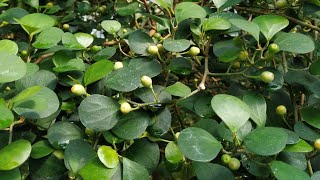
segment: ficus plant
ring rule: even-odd
[[[224,1],[212,0],[70,0],[60,1],[18,0],[14,1],[0,0],[0,157],[0,179],[9,180],[32,179],[122,180],[175,179],[223,180],[241,179],[320,180],[320,63],[319,22],[320,2],[316,0],[297,1],[283,0],[228,0]]]

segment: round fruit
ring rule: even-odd
[[[197,47],[191,47],[188,52],[188,54],[192,56],[196,56],[200,53],[200,49]]]
[[[272,54],[274,54],[280,51],[279,46],[278,45],[273,43],[274,44],[270,44],[268,47],[269,52]]]
[[[104,8],[100,6],[98,9],[98,12],[102,13],[106,10]]]
[[[287,110],[285,106],[281,105],[279,105],[276,109],[276,114],[282,116],[286,114],[287,112]]]
[[[244,51],[241,51],[238,57],[239,60],[242,61],[246,60],[247,59],[249,55],[247,51],[246,50],[242,50]]]
[[[280,0],[276,1],[275,6],[276,4],[276,8],[286,8],[288,5],[287,0]]]
[[[229,164],[228,165],[230,169],[235,171],[239,169],[241,164],[239,160],[236,158],[231,158]]]
[[[263,82],[268,83],[272,82],[274,79],[274,74],[272,72],[268,71],[264,71],[260,76],[260,78]]]
[[[180,133],[181,132],[176,132],[175,135],[175,136],[178,140]]]
[[[63,24],[63,28],[64,30],[68,30],[70,27],[70,25],[68,24]]]
[[[231,156],[228,154],[223,154],[221,157],[221,161],[225,164],[229,164],[231,160]]]
[[[316,150],[320,150],[320,139],[316,139],[314,143],[314,147]]]
[[[123,68],[123,63],[121,62],[115,62],[113,69],[116,70],[122,68]]]
[[[159,51],[158,52],[158,47],[154,45],[152,45],[148,47],[148,52],[153,55],[157,55]]]
[[[239,69],[241,66],[240,62],[236,61],[238,62],[234,62],[232,65],[232,68],[237,69]]]
[[[106,5],[102,5],[101,7],[106,10],[107,8],[107,6]]]
[[[99,46],[95,45],[91,47],[91,50],[94,52],[99,52],[97,51],[101,50],[101,46]]]
[[[84,87],[80,84],[76,84],[72,86],[71,91],[71,92],[77,96],[86,95],[87,95],[87,93]]]
[[[145,87],[151,88],[152,86],[152,79],[148,76],[142,76],[141,79],[141,84]]]
[[[127,33],[127,29],[122,29],[122,33],[124,34]]]
[[[53,3],[51,2],[49,2],[45,5],[50,8],[51,7],[53,6]]]
[[[55,150],[54,152],[53,150],[53,155],[59,159],[61,160],[64,159],[64,152],[59,150]]]
[[[160,33],[155,33],[153,36],[155,39],[160,40],[162,37]]]
[[[128,114],[131,110],[132,109],[130,104],[127,102],[125,102],[121,104],[120,109],[123,114]]]
[[[95,134],[94,130],[89,128],[85,128],[85,134],[89,136],[93,136]]]
[[[163,52],[165,50],[162,44],[157,44],[157,47],[159,52]]]
[[[24,56],[26,56],[28,54],[27,50],[23,50],[22,52],[21,50],[21,55]]]

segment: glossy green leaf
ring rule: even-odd
[[[63,36],[62,37],[62,42],[64,46],[71,50],[79,50],[84,49],[83,45],[79,43],[76,37],[72,34],[68,32],[66,34],[65,32]],[[90,43],[90,39],[92,38],[88,38]],[[86,35],[84,39],[85,40],[86,40]],[[80,35],[79,38],[80,40]],[[85,41],[83,42],[85,43]]]
[[[285,148],[288,137],[288,135],[284,130],[280,128],[270,127],[261,127],[252,131],[248,134],[244,140],[244,143],[248,150],[259,155],[263,156],[267,156],[274,155],[280,152]],[[267,144],[264,140],[263,142],[262,139],[267,139],[268,143]]]
[[[254,22],[249,21],[241,19],[229,19],[230,22],[235,26],[249,33],[255,38],[257,42],[259,42],[259,38],[260,30],[259,26]]]
[[[114,127],[118,121],[119,119],[118,111],[120,106],[117,102],[110,98],[102,95],[95,94],[90,96],[89,96],[82,101],[79,107],[79,114],[80,120],[85,127],[92,129],[99,132],[108,130]]]
[[[177,143],[180,150],[186,157],[194,161],[205,162],[211,161],[213,159],[217,156],[220,151],[222,147],[219,141],[214,138],[211,134],[204,130],[200,128],[192,127],[188,127],[190,128],[183,129],[180,133]]]
[[[97,152],[99,158],[102,163],[108,168],[115,168],[119,163],[118,153],[113,149],[109,146],[101,145],[103,146],[100,146]]]
[[[278,160],[293,166],[302,170],[306,170],[307,166],[307,160],[305,154],[305,153],[290,152],[286,152],[282,151],[277,157]]]
[[[247,104],[242,101],[238,98],[230,95],[224,94],[220,94],[215,96],[214,96],[211,101],[211,105],[216,114],[221,118],[233,133],[237,132],[239,128],[241,128],[246,122],[249,118],[251,113],[251,111]]]
[[[136,179],[143,180],[147,180],[151,179],[149,177],[148,171],[141,165],[135,162],[130,160],[127,158],[123,158],[123,174],[122,179],[125,180],[138,180]]]
[[[0,15],[0,19],[1,21],[5,21],[11,24],[18,24],[16,20],[14,19],[20,19],[24,16],[29,14],[27,10],[18,7],[14,7],[14,8],[7,9],[6,11],[1,13]]]
[[[229,180],[233,180],[235,179],[233,173],[227,168],[221,165],[217,164],[202,162],[192,162],[192,166],[194,169],[198,179],[201,180],[209,180],[218,179]]]
[[[165,157],[170,163],[175,164],[181,162],[183,159],[184,158],[183,155],[179,149],[176,143],[174,142],[169,142],[166,147],[165,150]]]
[[[117,91],[125,92],[129,92],[132,91],[137,88],[140,84],[140,80],[142,76],[140,76],[140,72],[139,72],[135,69],[128,67],[122,67],[124,68],[117,69],[117,70],[110,73],[106,78],[106,84],[108,87]]]
[[[207,13],[204,8],[194,3],[190,2],[184,2],[177,4],[177,5],[175,9],[175,13],[176,21],[179,23],[184,20],[186,19],[193,18],[201,18],[201,19],[206,17]]]
[[[59,73],[73,71],[84,71],[85,69],[85,65],[82,59],[72,59],[70,60],[64,64],[60,66],[53,68],[54,71]]]
[[[162,109],[164,110],[159,110],[155,113],[154,114],[151,121],[153,122],[151,126],[148,127],[148,130],[149,134],[155,137],[160,137],[166,134],[169,130],[171,126],[171,123],[172,119],[170,110],[167,108]]]
[[[239,55],[241,50],[239,47],[235,46],[233,41],[231,40],[227,40],[225,41],[220,41],[214,44],[213,47],[213,53],[218,57],[219,61],[226,62],[231,62],[235,60],[236,60]]]
[[[298,143],[294,144],[287,145],[284,150],[284,151],[289,152],[302,152],[307,153],[313,151],[313,147],[305,141],[301,139],[300,139]]]
[[[209,18],[203,22],[203,23],[202,27],[204,31],[215,30],[226,30],[230,28],[231,27],[231,23],[228,21],[222,18],[211,17]]]
[[[320,138],[320,134],[315,131],[315,129],[313,129],[305,124],[304,122],[300,121],[298,121],[294,126],[294,131],[303,139],[310,141],[312,141],[312,142],[319,138]]]
[[[148,76],[152,78],[160,74],[162,70],[162,66],[161,66],[160,62],[155,59],[145,58],[134,58],[130,60],[128,67],[131,69],[136,70],[136,72],[140,77],[141,78],[143,76]]]
[[[123,139],[129,140],[137,138],[146,130],[150,120],[150,116],[143,111],[133,111],[128,114],[125,114],[121,115],[119,120],[117,124],[113,127],[112,132],[119,137]]]
[[[60,42],[64,33],[61,29],[54,27],[49,27],[51,28],[44,29],[39,35],[36,39],[36,41],[31,45],[34,47],[38,49],[48,49],[56,45]]]
[[[156,143],[152,143],[145,138],[143,139],[135,140],[134,144],[129,147],[129,149],[125,151],[124,156],[129,159],[141,165],[148,170],[149,174],[153,174],[152,173],[158,166],[160,158],[160,152],[159,145]]]
[[[168,69],[172,71],[173,73],[181,75],[189,75],[191,73],[192,69],[192,65],[190,61],[190,60],[187,59],[183,57],[177,57],[179,58],[172,59],[169,65],[168,64]]]
[[[71,141],[77,139],[83,139],[84,137],[83,131],[77,126],[69,122],[63,121],[59,121],[52,125],[48,130],[48,139],[51,145],[57,149],[65,149],[66,147],[70,142]]]
[[[4,52],[10,54],[16,55],[18,52],[18,46],[14,41],[3,39],[5,40],[0,40],[0,52]]]
[[[80,32],[73,35],[75,36],[75,37],[79,44],[80,44],[85,48],[91,45],[94,39],[90,34]]]
[[[22,17],[21,19],[17,20],[23,28],[28,34],[33,34],[37,32],[39,32],[43,29],[54,26],[56,22],[55,19],[54,19],[48,15],[40,13],[32,13],[34,14],[29,14]]]
[[[249,93],[248,93],[243,96],[243,100],[249,107],[251,111],[251,113],[250,118],[260,127],[265,125],[267,116],[266,114],[267,108],[266,102],[264,98],[261,94],[252,92],[251,92]]]
[[[30,142],[26,140],[21,139],[16,141],[15,141],[1,149],[0,152],[0,160],[1,158],[0,165],[0,170],[11,170],[19,166],[25,162],[29,157],[31,152],[31,146]]]
[[[31,158],[36,159],[42,158],[48,155],[54,151],[53,147],[50,144],[47,140],[41,140],[43,141],[39,141],[32,145]]]
[[[316,60],[318,61],[314,61],[309,67],[309,70],[310,74],[315,75],[320,75],[320,60]]]
[[[315,45],[313,41],[310,37],[303,34],[297,33],[282,33],[275,39],[274,43],[278,45],[280,49],[280,50],[290,52],[303,54],[308,53],[314,50],[315,49]],[[300,43],[295,43],[298,42]]]
[[[173,40],[175,39],[167,39],[163,41],[163,46],[167,51],[174,52],[180,52],[185,51],[188,47],[189,49],[190,44],[191,44],[189,40],[183,39]]]
[[[58,79],[55,74],[49,71],[45,70],[40,70],[28,76],[26,76],[16,81],[15,82],[15,86],[19,92],[30,87],[35,86],[44,86],[52,90],[54,90],[56,87],[58,80]]]
[[[105,20],[101,22],[101,24],[102,28],[110,34],[114,34],[115,33],[121,29],[121,25],[118,21],[114,20]]]
[[[156,101],[152,92],[150,88],[143,87],[138,89],[134,92],[136,96],[140,98],[143,102],[154,102]],[[168,102],[172,100],[172,96],[168,93],[164,91],[164,87],[157,85],[153,85],[153,88],[155,92],[157,95],[159,102]]]
[[[115,8],[116,12],[121,16],[127,16],[131,15],[135,13],[139,7],[139,3],[137,2],[133,2],[129,3],[126,1],[117,1]]]
[[[165,91],[174,96],[183,97],[187,96],[191,93],[191,89],[187,86],[180,82],[176,82],[176,83],[172,85],[165,88]]]
[[[0,105],[0,129],[4,129],[8,127],[12,124],[14,120],[14,116],[11,110],[8,109],[5,105],[1,104]]]
[[[147,50],[150,45],[154,45],[154,43],[151,37],[147,34],[143,32],[138,30],[130,34],[129,39],[128,37],[128,42],[130,49],[134,52],[138,54],[148,54]]]
[[[103,78],[113,70],[113,66],[114,66],[112,62],[107,60],[101,60],[103,61],[99,61],[93,64],[87,68],[84,76],[84,80],[85,86],[86,86]]]
[[[25,3],[35,8],[36,9],[40,8],[39,7],[39,0],[24,0]]]
[[[90,180],[109,179],[121,179],[121,170],[120,163],[116,168],[110,169],[104,166],[104,164],[102,164],[98,158],[96,158],[86,164],[80,171],[79,173],[84,180]]]
[[[172,8],[173,6],[173,0],[149,0],[154,3],[155,3],[161,7],[162,7],[168,10]]]
[[[104,48],[98,52],[93,56],[94,61],[107,60],[111,58],[116,52],[116,48],[114,47],[106,47]]]
[[[302,117],[305,121],[306,122],[310,125],[318,129],[320,129],[320,120],[319,122],[320,114],[319,109],[314,107],[306,107],[302,109],[301,110],[301,115]]]
[[[21,179],[21,174],[19,168],[15,168],[15,169],[4,171],[0,171],[0,176],[2,179],[15,180],[21,180],[22,178]]]
[[[315,172],[312,176],[311,179],[312,180],[319,180],[320,178],[320,171]]]
[[[88,162],[92,160],[96,157],[96,153],[93,149],[92,146],[85,141],[81,139],[71,140],[70,142],[66,147],[66,148],[64,152],[64,163],[66,168],[76,174],[78,173],[81,168],[85,166]]]
[[[27,70],[26,65],[26,63],[17,56],[6,52],[0,52],[0,64],[1,62],[0,71],[0,83],[12,82],[21,78],[25,75]]]
[[[60,103],[56,94],[50,89],[46,87],[40,86],[34,86],[24,90],[17,95],[12,99],[13,105],[13,110],[18,114],[21,116],[31,119],[35,119],[44,118],[49,116],[56,112],[58,110]]]
[[[289,25],[289,21],[284,17],[277,15],[261,15],[253,19],[253,22],[259,25],[260,30],[267,40],[269,40],[277,33]]]
[[[275,177],[279,180],[310,180],[310,177],[303,171],[295,167],[289,165],[283,162],[279,161],[273,161],[272,163],[271,161],[270,167]]]

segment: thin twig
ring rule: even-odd
[[[43,60],[47,58],[52,56],[54,53],[47,53],[49,54],[44,54],[39,57],[34,63],[37,64],[41,63]]]

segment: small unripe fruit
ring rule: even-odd
[[[239,60],[242,61],[246,60],[247,59],[249,55],[247,51],[243,50],[245,51],[241,51],[238,57]]]
[[[276,1],[275,6],[276,4],[276,8],[286,8],[288,5],[287,0],[280,0]]]
[[[100,6],[105,10],[107,9],[107,6],[105,5]]]
[[[64,159],[64,152],[59,150],[55,150],[54,152],[53,150],[53,155],[59,159],[61,160]]]
[[[320,139],[316,139],[314,143],[314,147],[316,150],[320,150]]]
[[[45,5],[50,8],[51,7],[53,6],[53,3],[51,2],[49,2]]]
[[[113,69],[116,70],[122,68],[123,68],[123,63],[121,62],[115,62]]]
[[[127,33],[127,29],[122,29],[122,33],[124,34]]]
[[[268,49],[271,54],[275,54],[279,52],[280,50],[280,49],[278,45],[273,43],[274,44],[270,44],[268,47]]]
[[[176,132],[175,135],[175,136],[178,140],[180,133],[181,132]]]
[[[188,52],[188,54],[192,56],[196,56],[200,53],[200,49],[197,47],[191,47]]]
[[[221,157],[221,161],[225,164],[229,164],[231,160],[231,156],[228,154],[223,154]]]
[[[241,66],[240,62],[236,61],[238,62],[234,62],[232,65],[232,68],[237,69],[239,69]]]
[[[22,52],[21,50],[21,55],[24,56],[26,56],[28,54],[27,50],[23,50]]]
[[[85,128],[85,134],[89,136],[93,136],[95,134],[93,129],[87,128]]]
[[[274,79],[274,74],[272,72],[268,71],[264,71],[260,76],[260,80],[261,80],[266,83],[269,83],[273,81]]]
[[[159,52],[163,52],[165,50],[162,44],[157,44],[157,47]]]
[[[127,102],[123,102],[125,103],[122,103],[120,107],[120,111],[124,114],[128,114],[132,109],[130,104]]]
[[[152,79],[148,76],[142,76],[141,79],[141,84],[145,87],[151,88],[152,86]]]
[[[63,28],[64,30],[68,30],[70,27],[70,25],[68,24],[63,24]]]
[[[157,55],[159,51],[158,52],[158,47],[154,45],[152,45],[148,47],[148,52],[153,55]]]
[[[95,45],[91,47],[91,49],[93,52],[97,52],[103,48],[100,46]]]
[[[276,109],[276,114],[282,116],[286,114],[287,112],[287,110],[285,106],[281,105],[279,105]]]
[[[230,169],[235,171],[239,169],[241,164],[239,160],[236,158],[231,158],[229,164],[228,165]]]
[[[76,84],[72,86],[71,91],[71,92],[77,96],[86,95],[87,95],[87,93],[84,87],[80,84]]]
[[[153,36],[155,39],[160,40],[162,37],[160,33],[155,33]]]
[[[100,6],[98,9],[98,12],[102,13],[106,10],[104,8]]]

